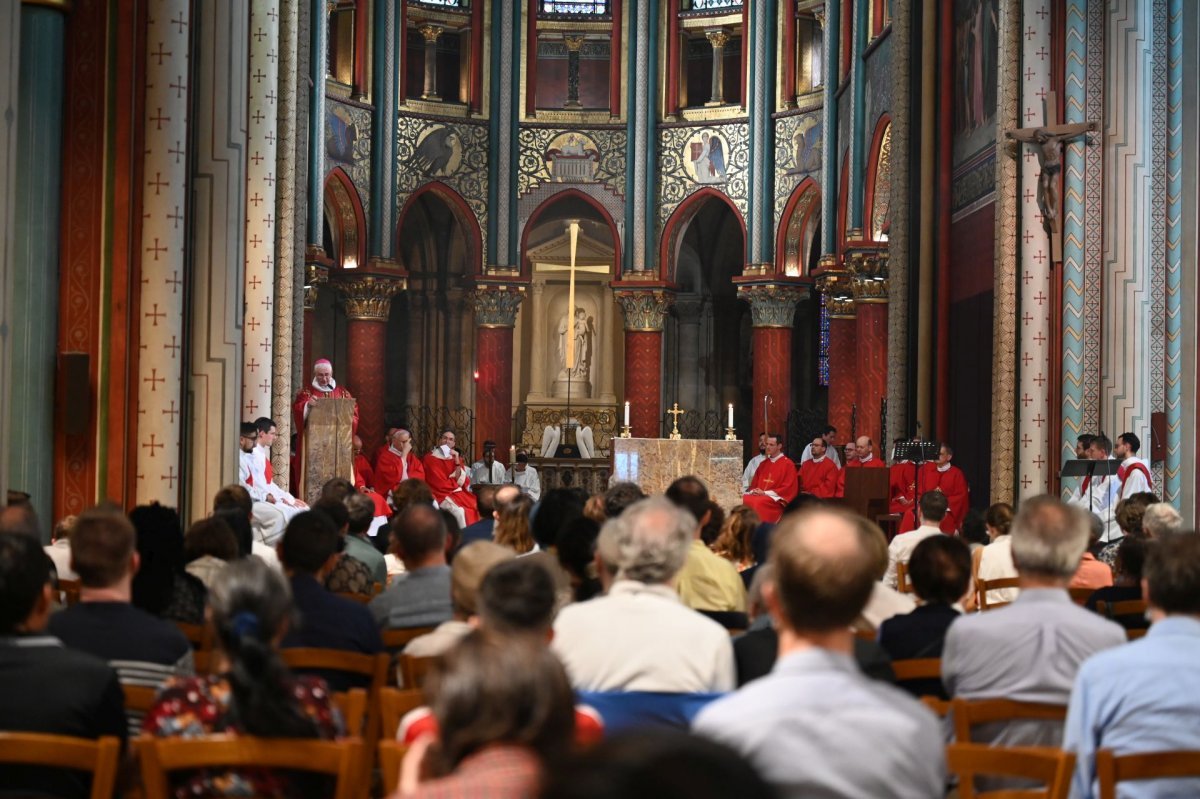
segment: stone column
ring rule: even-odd
[[[856,402],[858,410],[857,434],[870,436],[879,446],[879,452],[885,452],[887,442],[882,441],[880,414],[882,403],[887,397],[888,358],[888,282],[886,253],[866,253],[858,252],[848,259],[852,280],[856,321],[855,332],[857,356],[856,361],[857,383]]]
[[[623,313],[625,325],[625,399],[631,403],[631,424],[633,437],[659,438],[662,407],[661,388],[662,334],[664,318],[673,303],[673,294],[661,289],[621,289],[614,292]]]
[[[315,246],[320,252],[323,238],[325,159],[324,145],[325,139],[325,92],[327,72],[327,46],[329,13],[325,0],[314,0],[311,5],[309,62],[308,151],[308,198],[307,241],[309,254]]]
[[[242,414],[249,421],[270,413],[273,401],[271,379],[274,366],[275,225],[278,110],[278,80],[279,0],[252,0],[250,11],[248,109],[246,197],[245,259],[244,263],[245,311],[243,350]]]
[[[148,18],[146,38],[146,88],[142,193],[141,278],[137,404],[137,441],[136,464],[135,500],[140,505],[157,501],[167,507],[178,507],[180,488],[180,443],[183,378],[181,346],[184,339],[185,302],[181,284],[185,273],[186,232],[184,214],[187,204],[188,85],[190,4],[185,0],[164,0]]]
[[[856,375],[856,364],[857,354],[856,313],[850,280],[847,273],[837,270],[829,270],[819,280],[820,291],[824,294],[830,324],[828,357],[829,361],[828,409],[827,416],[828,424],[837,427],[839,441],[850,440],[852,408],[857,402]]]
[[[724,49],[730,38],[730,34],[726,29],[718,28],[705,30],[705,35],[711,45],[713,58],[712,75],[710,94],[710,100],[704,104],[707,106],[719,106],[724,104],[723,88],[724,84]]]
[[[837,251],[837,207],[839,190],[838,175],[841,155],[837,135],[830,135],[838,129],[838,105],[837,92],[841,76],[839,56],[840,38],[840,10],[843,0],[826,0],[823,29],[824,33],[824,48],[823,62],[825,77],[823,92],[823,117],[821,197],[822,243],[821,251],[823,255],[831,255]]]
[[[791,407],[791,350],[793,322],[797,304],[808,297],[808,287],[794,284],[768,283],[747,283],[738,286],[738,297],[751,305],[753,336],[753,390],[754,408],[750,440],[756,441],[760,433],[778,433],[786,437],[786,426]],[[766,429],[761,411],[764,396],[768,397]]]
[[[422,99],[433,101],[440,101],[437,85],[437,43],[443,32],[443,28],[437,25],[427,24],[420,27],[418,31],[422,34],[425,43],[424,58],[424,83]]]
[[[21,17],[20,1],[16,0],[0,0],[0,85],[0,154],[0,441],[10,441],[10,385],[12,356],[10,328],[15,270],[15,221],[18,121],[18,99]],[[0,456],[0,496],[6,496],[9,470],[8,458]]]
[[[393,296],[406,286],[403,278],[372,269],[372,273],[356,274],[351,279],[340,279],[333,283],[347,315],[347,366],[346,385],[358,401],[359,416],[358,433],[369,456],[384,436],[384,406],[386,390],[386,326]],[[374,260],[372,266],[388,267]]]
[[[54,383],[59,303],[60,230],[64,81],[65,6],[26,4],[20,9],[19,87],[12,124],[16,140],[15,178],[20,198],[15,208],[12,302],[7,321],[11,331],[11,381],[2,390],[11,392],[11,423],[3,457],[8,460],[9,488],[28,492],[40,517],[49,523],[53,490]]]
[[[580,65],[580,52],[585,39],[584,35],[564,34],[564,39],[568,52],[567,97],[563,107],[567,109],[578,109],[582,107],[579,97]]]
[[[531,308],[532,353],[529,381],[530,393],[544,397],[549,393],[546,372],[547,355],[545,310],[542,299],[545,289],[545,283],[539,279],[530,284]]]
[[[516,320],[525,291],[525,286],[490,284],[478,284],[470,296],[475,310],[476,340],[476,369],[479,375],[476,385],[476,417],[475,456],[482,453],[481,441],[490,440],[496,441],[497,451],[501,458],[506,458],[512,440],[513,377],[513,343]]]

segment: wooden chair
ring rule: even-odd
[[[122,684],[125,700],[124,706],[127,714],[132,711],[143,715],[149,712],[154,705],[159,690],[158,686],[142,686]]]
[[[1116,786],[1118,782],[1138,780],[1190,777],[1200,777],[1200,750],[1168,751],[1117,756],[1110,750],[1101,749],[1095,757],[1100,799],[1117,799]]]
[[[982,744],[954,743],[947,747],[947,769],[958,777],[958,799],[1067,799],[1075,756],[1054,748],[1032,747],[994,747]],[[975,787],[976,776],[1012,777],[1036,780],[1046,786],[1040,789],[977,791]]]
[[[921,658],[919,659],[904,659],[892,661],[892,668],[897,682],[919,679],[941,679],[941,658]],[[950,708],[950,702],[938,696],[926,695],[920,697],[922,702],[940,717],[946,716]]]
[[[435,657],[417,657],[401,654],[399,658],[398,668],[403,679],[404,688],[420,689],[423,687],[425,679],[430,670],[441,658]]]
[[[432,626],[424,626],[411,628],[389,629],[382,631],[382,638],[385,649],[392,651],[401,650],[413,639],[431,632],[436,628]]]
[[[370,682],[365,726],[351,727],[347,718],[349,735],[361,735],[372,751],[378,736],[378,724],[379,720],[378,699],[380,691],[386,684],[390,657],[386,654],[371,655],[336,649],[310,648],[285,648],[279,650],[281,658],[290,669],[297,672],[320,670],[335,671],[369,678]]]
[[[272,768],[304,771],[332,775],[338,779],[334,799],[355,799],[362,756],[362,741],[356,737],[335,741],[320,741],[308,739],[263,739],[248,737],[214,736],[194,739],[143,739],[141,746],[141,765],[146,797],[163,797],[171,795],[167,775],[171,772],[215,767]]]
[[[989,580],[981,578],[976,579],[976,585],[978,596],[978,606],[981,612],[997,609],[1011,603],[1007,602],[989,602],[987,598],[989,591],[1008,588],[1019,588],[1018,577],[1011,578],[998,578]]]
[[[1113,602],[1097,601],[1096,608],[1097,613],[1110,619],[1114,619],[1124,616],[1135,616],[1144,617],[1148,607],[1147,601],[1143,599]]]
[[[80,600],[81,582],[79,579],[70,579],[60,578],[58,581],[59,590],[61,594],[61,599],[64,605],[68,607],[76,605]]]
[[[1084,605],[1096,589],[1088,587],[1077,587],[1073,588],[1069,588],[1068,592],[1073,602],[1079,605]]]
[[[120,742],[117,737],[107,736],[94,740],[67,736],[33,733],[0,732],[0,763],[40,766],[86,772],[92,775],[90,799],[108,799],[112,797],[118,773],[120,753]]]
[[[388,687],[381,690],[379,699],[382,727],[381,739],[386,740],[395,738],[401,721],[406,714],[424,704],[424,697],[422,691],[415,689],[400,689]]]
[[[374,594],[347,592],[334,592],[341,597],[362,604],[366,605],[374,598]]]
[[[912,585],[908,578],[908,564],[901,562],[897,564],[897,589],[900,593],[909,594],[915,593]]]
[[[971,743],[971,729],[975,726],[991,722],[1021,720],[1065,721],[1067,709],[1065,705],[1025,702],[1006,699],[986,699],[968,700],[957,698],[951,701],[956,742]]]
[[[361,736],[367,712],[367,690],[360,688],[343,691],[332,692],[332,698],[342,715],[348,735],[353,736]]]
[[[379,763],[385,789],[385,795],[390,795],[396,792],[399,781],[399,774],[402,762],[407,750],[406,745],[394,740],[381,740],[378,746],[378,753]]]
[[[192,645],[193,649],[211,649],[213,645],[213,633],[209,625],[205,624],[192,624],[181,622],[175,622],[176,626]]]

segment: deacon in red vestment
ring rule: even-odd
[[[845,479],[846,469],[857,463],[857,450],[854,442],[848,442],[844,445],[843,466],[839,472],[835,497],[844,497],[845,487]]]
[[[781,438],[777,433],[767,436],[766,451],[766,459],[759,465],[751,481],[750,490],[743,497],[743,503],[753,508],[764,522],[777,522],[782,515],[784,507],[797,495],[799,489],[795,464],[791,459],[783,455]]]
[[[294,430],[296,434],[296,460],[298,468],[294,472],[297,489],[303,485],[302,476],[304,467],[303,460],[303,438],[309,411],[314,404],[322,399],[333,398],[353,399],[352,394],[344,387],[338,386],[333,377],[331,362],[326,359],[320,359],[314,363],[312,383],[298,393],[292,407],[293,412]],[[358,406],[355,402],[352,420],[352,431],[356,432],[358,420]]]
[[[889,483],[890,489],[889,513],[903,515],[915,508],[916,498],[916,465],[908,459],[895,463],[890,469]]]
[[[812,458],[802,463],[798,472],[799,491],[824,499],[835,497],[838,488],[841,471],[830,457],[826,457],[826,445],[823,438],[816,437],[810,445]]]
[[[377,455],[375,475],[375,488],[387,497],[404,480],[412,478],[424,481],[426,477],[426,471],[421,460],[413,450],[411,433],[406,428],[393,429],[389,446],[380,449]]]
[[[445,508],[447,501],[455,507],[446,508],[460,517],[460,524],[465,527],[479,520],[476,498],[470,490],[469,470],[461,456],[454,448],[456,439],[453,431],[447,430],[442,433],[439,445],[423,457],[425,478],[437,503]]]
[[[916,494],[918,500],[926,492],[936,490],[941,491],[947,498],[948,510],[940,525],[940,529],[947,534],[953,534],[959,530],[969,508],[969,490],[966,479],[961,470],[950,462],[953,456],[953,449],[945,444],[941,444],[937,461],[922,465],[916,480]],[[903,520],[901,531],[916,529],[915,509],[910,509]]]

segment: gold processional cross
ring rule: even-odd
[[[680,440],[682,437],[678,427],[679,416],[686,413],[684,410],[680,409],[677,402],[673,404],[673,408],[667,411],[668,414],[673,416],[673,429],[669,437],[670,440]]]

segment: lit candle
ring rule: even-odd
[[[628,427],[630,424],[630,402],[625,400],[624,407],[624,426]]]
[[[509,465],[511,466],[515,463],[516,449],[515,445],[510,445],[510,456]]]
[[[733,405],[731,402],[728,406],[728,427],[733,429],[734,423],[734,418]]]

